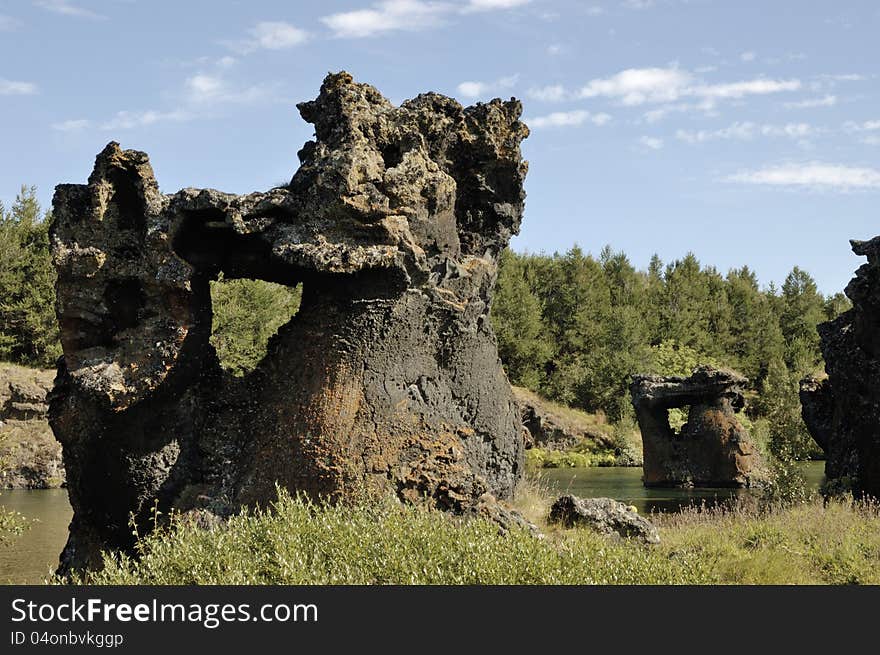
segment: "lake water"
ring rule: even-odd
[[[745,489],[717,488],[647,488],[642,485],[642,467],[594,467],[588,468],[542,469],[544,485],[561,493],[568,492],[581,497],[609,497],[636,507],[640,514],[677,511],[684,506],[706,503],[710,504],[727,500],[736,495],[755,492]],[[810,489],[818,489],[824,478],[824,461],[811,462],[801,462],[796,465]]]
[[[0,547],[0,583],[37,584],[47,577],[57,566],[59,554],[66,541],[68,527],[72,514],[65,488],[50,490],[12,490],[0,492],[0,505],[19,512],[32,522],[28,530]],[[657,511],[676,511],[685,504],[720,501],[748,491],[729,489],[646,489],[641,482],[642,468],[608,467],[604,468],[558,469],[544,469],[542,473],[546,485],[560,492],[568,492],[584,497],[610,497],[636,506],[642,515]],[[801,471],[811,488],[818,488],[824,476],[824,462],[800,463]]]

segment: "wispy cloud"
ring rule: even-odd
[[[802,86],[799,79],[782,80],[759,78],[728,83],[709,84],[696,79],[690,72],[675,67],[663,68],[627,69],[607,78],[594,79],[580,89],[580,98],[605,97],[626,106],[673,103],[683,98],[697,98],[702,104],[697,108],[711,109],[718,100],[739,99],[752,95],[761,95],[798,90]]]
[[[333,14],[320,18],[321,22],[331,29],[335,37],[342,38],[358,38],[369,37],[394,31],[417,31],[443,24],[443,17],[450,12],[450,5],[440,2],[427,2],[419,0],[385,0],[375,4],[371,8]]]
[[[838,100],[837,96],[829,94],[818,98],[813,98],[795,102],[789,102],[784,104],[785,107],[789,109],[800,109],[836,106]]]
[[[463,4],[454,4],[444,1],[422,0],[383,0],[373,3],[369,8],[337,13],[321,17],[321,22],[330,29],[336,38],[362,38],[376,36],[396,31],[417,31],[440,26],[446,23],[449,18],[456,14],[463,15],[512,9],[530,4],[532,0],[468,0]]]
[[[469,2],[461,9],[462,13],[467,13],[489,11],[504,9],[510,9],[528,4],[533,0],[469,0]]]
[[[880,170],[870,168],[818,162],[784,164],[748,171],[743,171],[727,177],[727,181],[738,183],[822,190],[841,191],[863,190],[880,188]]]
[[[496,93],[506,89],[510,89],[516,85],[519,76],[515,74],[491,82],[469,81],[460,83],[457,87],[458,94],[467,98],[477,98]]]
[[[594,114],[585,110],[575,110],[566,112],[555,112],[547,115],[524,119],[526,123],[529,127],[537,129],[572,126],[579,126],[588,122],[598,126],[604,125],[611,121],[612,117],[605,113]]]
[[[64,132],[74,132],[81,131],[91,126],[92,122],[87,119],[74,119],[51,124],[52,129]]]
[[[740,60],[744,62],[751,62],[756,59],[757,55],[754,51],[747,51],[740,54]]]
[[[697,131],[681,130],[676,130],[676,138],[687,143],[694,144],[717,140],[734,140],[749,141],[759,136],[770,137],[784,137],[796,139],[804,139],[817,133],[817,129],[806,123],[789,123],[784,125],[758,124],[751,122],[737,122],[726,127],[715,130],[701,130]]]
[[[642,10],[651,8],[655,6],[656,4],[655,0],[625,0],[622,2],[622,6],[628,9],[637,10]]]
[[[527,96],[532,99],[544,102],[559,102],[565,100],[568,96],[565,87],[561,85],[550,85],[542,87],[532,88],[527,91]]]
[[[101,124],[99,128],[106,131],[131,129],[148,126],[158,123],[165,122],[179,122],[189,120],[195,117],[188,112],[181,110],[177,110],[166,112],[151,110],[145,111],[118,111],[113,118]]]
[[[664,145],[664,141],[660,138],[647,136],[643,136],[639,138],[639,143],[646,148],[654,150],[662,149]]]
[[[281,21],[261,21],[248,30],[248,37],[238,40],[224,42],[226,46],[241,54],[247,54],[261,49],[272,50],[279,50],[291,48],[306,42],[309,38],[309,33],[289,23]]]
[[[223,76],[200,73],[189,78],[185,82],[185,100],[192,105],[199,105],[224,103],[237,104],[250,104],[256,102],[270,100],[276,89],[276,85],[263,84],[240,87],[231,84]]]
[[[34,5],[46,10],[60,15],[98,20],[105,20],[107,17],[91,10],[72,3],[68,0],[35,0]]]
[[[38,88],[36,84],[29,82],[8,80],[0,78],[0,95],[32,95],[38,92]]]

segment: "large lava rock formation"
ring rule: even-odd
[[[812,377],[801,382],[800,394],[803,418],[812,436],[826,453],[826,488],[830,493],[851,491],[856,495],[880,498],[880,236],[867,241],[851,241],[853,252],[868,259],[844,290],[854,306],[835,320],[818,325],[828,378],[820,381]]]
[[[463,107],[450,98],[428,92],[395,108],[375,89],[341,73],[326,77],[317,100],[298,105],[302,117],[315,125],[316,138],[299,151],[301,166],[287,186],[241,196],[190,187],[170,196],[160,193],[146,154],[110,144],[100,153],[87,185],[58,185],[54,200],[53,255],[58,272],[57,309],[64,351],[50,405],[50,422],[63,449],[74,516],[59,571],[96,566],[101,548],[132,548],[131,515],[144,533],[154,508],[205,511],[221,515],[275,498],[277,485],[329,500],[390,491],[402,499],[462,513],[510,496],[523,468],[520,416],[498,356],[488,314],[498,255],[519,228],[523,210],[525,164],[519,144],[528,134],[518,100]],[[212,313],[209,282],[222,272],[226,278],[251,278],[304,287],[300,312],[271,339],[267,355],[255,371],[242,379],[224,375],[210,342]]]
[[[701,365],[689,377],[636,375],[630,386],[631,397],[643,440],[643,479],[645,486],[741,487],[756,484],[765,477],[764,463],[748,433],[735,416],[745,405],[743,389],[748,380],[732,372]],[[687,422],[678,433],[669,424],[669,410],[673,408],[689,408]]]

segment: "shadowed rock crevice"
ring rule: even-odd
[[[630,388],[632,402],[642,435],[644,486],[674,486],[737,487],[754,485],[764,475],[763,462],[749,435],[735,415],[745,407],[743,388],[748,380],[732,372],[701,366],[688,378],[635,375]],[[688,408],[688,421],[678,433],[669,424],[669,410],[673,408]]]
[[[60,571],[97,565],[100,548],[131,548],[130,514],[142,533],[150,529],[152,509],[204,510],[220,515],[274,499],[276,486],[336,500],[381,492],[461,513],[504,514],[491,503],[511,495],[522,470],[522,439],[518,412],[499,360],[488,314],[499,252],[518,231],[523,209],[525,166],[518,145],[528,135],[517,100],[463,107],[450,98],[426,93],[395,108],[373,88],[342,73],[327,77],[316,100],[298,105],[304,118],[315,124],[316,138],[300,150],[301,165],[288,186],[240,196],[212,190],[185,189],[173,195],[160,194],[146,155],[110,143],[98,157],[88,185],[59,185],[54,200],[53,254],[58,272],[58,312],[64,354],[51,400],[50,423],[63,446],[75,514]],[[212,319],[209,283],[222,273],[225,278],[251,278],[304,288],[299,312],[270,339],[265,358],[243,378],[224,374],[210,341]]]
[[[857,255],[867,257],[867,263],[861,266],[844,291],[854,306],[832,321],[820,324],[818,328],[827,377],[822,380],[808,378],[801,382],[800,396],[804,421],[813,438],[826,453],[826,490],[830,493],[851,492],[857,496],[880,498],[880,357],[880,236],[867,241],[851,241],[852,250]]]

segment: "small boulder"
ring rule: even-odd
[[[625,504],[609,498],[592,498],[582,499],[570,494],[566,494],[557,499],[551,508],[549,520],[567,527],[586,526],[604,535],[636,539],[646,544],[657,544],[661,541],[656,527]]]

